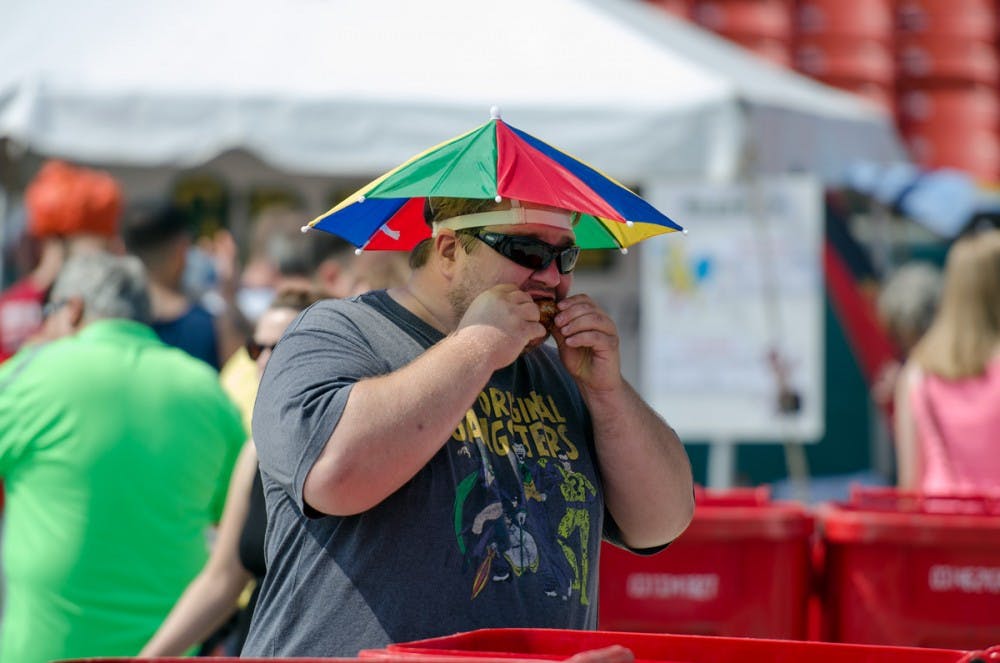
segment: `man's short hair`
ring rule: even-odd
[[[133,256],[121,256],[101,251],[94,251],[71,256],[63,266],[53,286],[49,300],[56,305],[72,298],[80,298],[84,305],[84,320],[116,318],[127,319],[148,324],[152,318],[146,271],[140,260]]]
[[[127,209],[122,221],[122,235],[127,251],[143,258],[156,253],[168,246],[181,237],[192,237],[193,233],[189,218],[185,211],[176,205],[166,201],[143,201],[132,205]]]
[[[423,214],[425,222],[430,228],[434,222],[440,222],[453,217],[491,211],[496,209],[501,205],[491,198],[478,199],[435,197],[429,197],[425,199]],[[432,244],[432,239],[424,239],[411,250],[409,261],[409,266],[413,269],[419,268],[425,264],[429,256]]]

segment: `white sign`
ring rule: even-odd
[[[823,228],[822,189],[817,181],[801,175],[759,181],[756,185],[703,183],[655,185],[644,188],[645,198],[690,231],[684,237],[674,234],[648,240],[642,244],[640,271],[642,386],[644,396],[686,440],[746,442],[759,441],[816,442],[823,434]]]

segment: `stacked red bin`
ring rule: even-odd
[[[798,71],[829,85],[862,95],[890,112],[894,110],[895,65],[893,55],[893,21],[892,0],[798,0],[795,10],[794,66]]]
[[[1000,496],[927,496],[872,488],[856,489],[849,502],[825,504],[816,514],[824,556],[823,587],[823,640],[891,645],[961,648],[985,647],[1000,642]]]
[[[1000,181],[1000,103],[998,99],[997,11],[995,0],[897,0],[895,46],[898,70],[898,125],[916,161],[929,168],[953,167],[961,169],[986,182]]]
[[[698,492],[695,518],[684,534],[663,553],[643,558],[606,544],[602,547],[599,627],[607,630],[686,633],[691,634],[769,638],[804,639],[808,634],[808,603],[812,590],[812,546],[813,516],[798,502],[771,501],[767,488]]]
[[[792,16],[792,0],[694,0],[691,6],[691,17],[698,24],[740,45],[768,61],[781,66],[790,66],[793,29]]]

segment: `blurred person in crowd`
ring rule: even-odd
[[[941,270],[933,264],[925,261],[912,261],[899,266],[886,281],[879,292],[877,300],[878,313],[891,338],[903,357],[907,356],[929,327],[937,310],[942,288],[942,277]]]
[[[884,369],[872,387],[873,399],[881,406],[889,405],[893,402],[900,369],[913,348],[929,327],[936,312],[942,288],[941,270],[933,264],[925,261],[912,261],[899,266],[884,283],[878,293],[876,303],[878,317],[889,336],[898,353],[898,360]]]
[[[253,321],[266,309],[277,290],[292,285],[318,289],[328,297],[341,297],[348,294],[344,274],[353,255],[353,247],[343,239],[324,233],[325,237],[318,237],[319,233],[306,234],[300,230],[309,217],[301,210],[285,206],[271,206],[264,209],[254,220],[250,238],[249,256],[241,273],[238,302],[247,319]]]
[[[595,628],[597,621],[598,555],[602,537],[639,552],[659,551],[686,528],[694,509],[692,476],[685,450],[673,431],[621,376],[616,324],[587,294],[569,294],[577,256],[571,212],[514,201],[432,199],[424,214],[434,233],[409,255],[413,272],[404,286],[314,304],[289,327],[265,368],[252,419],[267,506],[266,573],[244,650],[244,656],[355,656],[360,649],[483,627]],[[541,344],[552,332],[556,347]]]
[[[123,201],[122,192],[117,182],[107,173],[71,165],[63,161],[53,160],[45,163],[26,189],[27,234],[39,244],[37,261],[32,270],[0,295],[0,361],[6,360],[42,329],[44,304],[49,291],[66,257],[80,252],[121,248],[117,232]]]
[[[326,233],[303,233],[301,229],[307,219],[302,211],[282,206],[272,206],[262,211],[254,221],[248,260],[240,275],[240,287],[236,298],[243,315],[254,322],[268,306],[278,291],[290,288],[317,290],[322,297],[345,297],[358,285],[352,268],[355,258],[352,245],[340,238]],[[253,403],[256,396],[258,380],[256,363],[248,356],[245,347],[240,347],[225,360],[220,377],[227,392],[240,408],[248,430]]]
[[[933,493],[1000,491],[1000,455],[996,446],[1000,439],[1000,230],[992,229],[959,238],[950,248],[945,264],[943,288],[939,308],[928,330],[916,344],[898,382],[896,401],[895,431],[898,462],[898,483],[901,488]]]
[[[193,230],[184,211],[173,204],[156,202],[133,205],[125,212],[122,225],[122,233],[127,251],[141,259],[149,274],[153,328],[164,342],[182,349],[218,370],[221,365],[221,358],[227,356],[242,344],[244,336],[239,330],[240,323],[231,321],[229,317],[213,315],[204,305],[184,289],[184,280],[193,239]]]
[[[216,633],[238,612],[234,632],[220,631],[226,635],[221,654],[238,654],[245,637],[260,581],[265,574],[264,543],[266,515],[255,450],[251,440],[244,445],[233,473],[218,534],[207,564],[189,586],[155,635],[139,654],[143,657],[179,656]],[[278,292],[268,309],[259,317],[253,336],[247,342],[248,353],[256,365],[259,377],[271,353],[287,327],[305,308],[321,298],[316,290],[291,287]],[[239,602],[249,583],[254,583],[252,592],[242,609]]]
[[[137,258],[97,252],[70,257],[51,290],[50,330],[64,334],[60,339],[24,347],[0,368],[0,474],[8,487],[3,544],[5,602],[0,632],[0,661],[43,663],[57,659],[100,656],[134,656],[151,636],[208,557],[206,531],[219,520],[232,467],[246,436],[237,411],[218,385],[217,374],[202,362],[160,341],[148,325],[151,310],[146,272]]]

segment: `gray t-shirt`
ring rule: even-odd
[[[267,501],[266,574],[243,655],[266,657],[350,657],[367,648],[481,628],[513,627],[588,628],[596,627],[598,555],[602,534],[617,539],[614,523],[606,515],[589,416],[577,388],[552,347],[542,346],[495,373],[444,446],[417,475],[376,507],[351,517],[323,516],[303,504],[303,482],[338,421],[354,382],[402,368],[443,336],[379,290],[350,300],[321,301],[303,313],[279,343],[263,376],[252,419]]]

